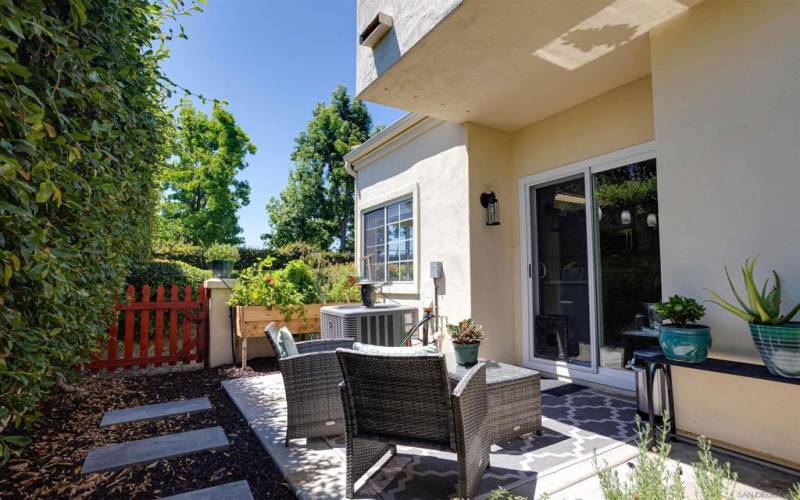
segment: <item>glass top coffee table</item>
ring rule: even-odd
[[[487,394],[491,443],[502,443],[530,433],[541,434],[541,408],[540,375],[537,371],[491,360],[479,359],[486,364]],[[445,353],[449,379],[452,384],[457,384],[470,368],[456,364],[454,353]]]

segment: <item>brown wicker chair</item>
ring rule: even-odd
[[[465,375],[451,393],[445,360],[441,354],[395,355],[368,354],[340,348],[337,352],[343,375],[341,392],[345,415],[346,457],[346,496],[351,499],[354,494],[354,483],[382,458],[387,452],[396,453],[396,444],[454,451],[457,455],[459,474],[457,493],[462,499],[474,496],[483,473],[489,466],[490,442],[487,423],[487,395],[484,363],[478,364]]]
[[[275,353],[283,378],[287,404],[287,425],[285,445],[289,446],[290,439],[330,436],[338,436],[344,434],[344,419],[339,387],[342,377],[335,350],[341,347],[352,347],[354,341],[346,339],[305,341],[296,343],[299,355],[281,357],[278,345],[279,330],[273,321],[265,329],[265,335]]]

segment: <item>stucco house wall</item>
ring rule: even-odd
[[[800,3],[788,1],[751,2],[746,0],[709,0],[653,31],[651,38],[661,232],[661,258],[664,295],[677,293],[706,298],[704,286],[731,296],[722,268],[726,263],[738,283],[738,268],[746,257],[759,255],[761,279],[773,268],[781,274],[785,299],[800,300],[800,96]],[[800,405],[798,386],[707,373],[679,368],[674,370],[678,427],[687,433],[707,435],[713,440],[796,467],[800,464],[800,436],[794,416]],[[760,363],[745,323],[709,303],[704,321],[712,327],[713,355]]]
[[[427,119],[414,128],[413,138],[387,144],[360,162],[355,162],[353,166],[357,171],[356,184],[356,256],[359,263],[363,252],[361,241],[361,214],[373,205],[401,197],[413,190],[417,198],[415,219],[417,279],[415,289],[397,291],[397,287],[386,287],[389,300],[422,308],[433,303],[433,282],[430,278],[430,261],[442,261],[445,278],[440,281],[439,309],[453,321],[469,316],[470,268],[468,190],[466,135],[463,125]]]
[[[516,343],[517,332],[514,327],[514,312],[516,308],[511,283],[511,277],[515,269],[512,245],[514,228],[510,221],[511,206],[508,202],[514,197],[510,173],[510,134],[494,129],[473,124],[466,124],[469,171],[469,216],[471,287],[468,291],[471,307],[471,317],[484,326],[486,336],[481,347],[481,356],[492,359],[513,362],[517,360]],[[494,191],[499,200],[499,217],[501,222],[500,226],[485,226],[485,211],[479,203],[481,193]]]
[[[800,63],[800,2],[761,1],[758,8],[746,1],[708,1],[654,31],[651,37],[656,135],[659,158],[659,199],[662,223],[661,260],[664,292],[708,297],[702,288],[710,288],[730,296],[722,265],[726,265],[735,273],[746,257],[758,255],[763,276],[772,269],[780,271],[786,296],[800,299],[800,198],[797,193],[800,186]],[[704,321],[710,325],[714,334],[713,354],[754,361],[759,359],[744,323],[736,317],[711,304]]]

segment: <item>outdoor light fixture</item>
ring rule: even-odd
[[[621,213],[621,220],[622,224],[627,225],[631,224],[631,212],[627,210],[623,210]]]
[[[480,196],[480,205],[486,209],[486,225],[491,226],[501,225],[498,219],[497,206],[497,199],[496,194],[493,192],[483,193]]]
[[[647,215],[646,222],[649,227],[656,227],[657,223],[657,216],[655,213],[651,213]]]

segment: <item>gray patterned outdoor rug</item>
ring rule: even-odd
[[[485,494],[500,486],[510,489],[577,462],[590,459],[596,451],[600,453],[634,439],[635,406],[625,401],[596,393],[584,388],[561,396],[542,392],[543,430],[541,437],[533,435],[492,447],[491,468],[483,477],[478,494]],[[356,492],[356,496],[392,499],[446,498],[453,496],[457,477],[457,466],[455,454],[400,446],[397,454],[385,464]],[[329,444],[345,459],[344,439],[328,440]]]
[[[596,393],[587,388],[566,387],[557,391],[542,391],[543,431],[541,436],[529,436],[492,447],[491,468],[483,477],[479,495],[485,495],[500,485],[509,490],[519,487],[517,491],[556,492],[595,473],[591,463],[595,450],[603,462],[607,457],[620,463],[635,456],[636,448],[628,444],[634,437],[634,405],[626,401]],[[323,440],[294,440],[288,449],[284,444],[286,421],[285,394],[280,373],[225,381],[222,385],[238,408],[256,436],[279,468],[300,499],[339,499],[344,497],[345,452],[343,439]],[[381,466],[357,491],[357,497],[397,499],[434,499],[451,497],[455,492],[457,477],[456,454],[398,446],[398,453]]]

